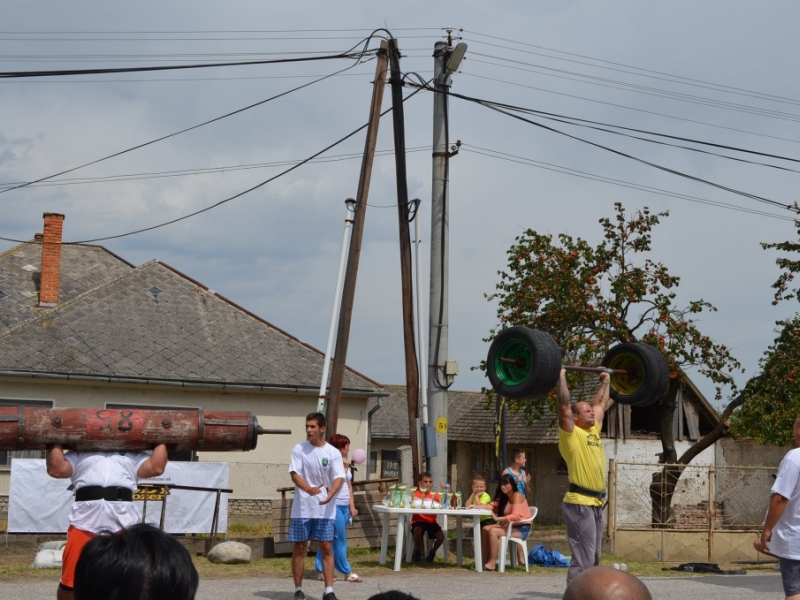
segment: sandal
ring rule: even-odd
[[[346,576],[345,579],[348,582],[362,582],[364,581],[360,576],[353,572],[352,572]]]

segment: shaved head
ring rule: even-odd
[[[652,600],[652,596],[647,588],[638,578],[625,572],[610,568],[598,566],[583,571],[570,582],[561,600]]]

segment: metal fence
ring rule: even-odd
[[[609,482],[609,529],[622,530],[654,529],[693,530],[760,530],[768,507],[771,488],[778,468],[704,465],[668,465],[611,461]]]

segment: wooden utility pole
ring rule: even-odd
[[[396,39],[391,39],[389,43],[390,51],[392,108],[396,165],[396,181],[398,205],[403,327],[406,383],[410,444],[412,448],[413,485],[419,481],[420,467],[420,456],[418,440],[418,430],[419,404],[418,400],[419,384],[419,375],[415,347],[410,235],[409,234],[409,208],[407,182],[402,81],[399,63],[400,53]]]
[[[332,367],[328,401],[326,405],[327,439],[337,432],[339,408],[341,397],[355,290],[371,174],[376,144],[388,62],[388,44],[384,40],[378,53],[373,93],[363,159],[356,198],[356,204],[351,243],[349,249],[339,319],[337,336]]]

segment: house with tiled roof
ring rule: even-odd
[[[201,452],[189,458],[202,461],[231,461],[251,463],[260,470],[247,477],[264,480],[264,469],[273,466],[288,483],[287,467],[292,445],[304,439],[305,414],[316,410],[324,354],[170,266],[155,259],[137,267],[100,246],[60,243],[64,215],[45,213],[43,234],[0,254],[0,404],[32,404],[51,407],[119,408],[124,407],[250,411],[264,428],[293,430],[293,435],[260,436],[256,450],[238,454]],[[351,438],[356,448],[367,444],[364,422],[368,399],[383,395],[380,384],[351,369],[346,369],[337,429]],[[0,452],[0,466],[9,463],[9,453]],[[0,472],[0,496],[5,492],[2,478]],[[235,489],[247,482],[230,482]]]
[[[458,489],[469,491],[473,475],[479,474],[486,477],[490,493],[494,493],[495,483],[504,467],[496,456],[495,417],[494,403],[482,392],[452,391],[448,392],[448,476]],[[528,471],[531,475],[530,503],[540,508],[537,520],[546,523],[562,523],[560,505],[568,484],[566,466],[558,451],[557,416],[549,412],[527,425],[518,413],[507,414],[505,427],[506,455],[515,447],[526,452]],[[628,462],[656,463],[662,450],[659,431],[657,406],[643,408],[620,405],[612,402],[604,420],[603,435],[607,458]],[[398,476],[401,472],[399,447],[408,444],[408,413],[405,386],[387,386],[388,395],[371,417],[370,461],[368,477]],[[676,448],[679,454],[716,425],[719,419],[717,413],[689,380],[682,390],[675,421]],[[572,392],[573,398],[590,400],[596,389],[591,380]],[[713,445],[697,462],[715,463]],[[375,409],[377,402],[371,400],[370,405]]]

